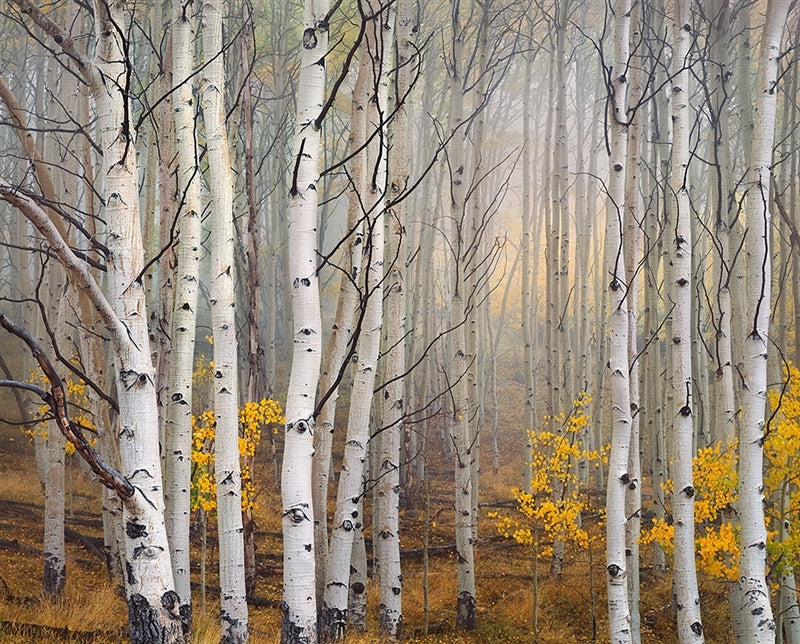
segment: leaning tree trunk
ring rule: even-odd
[[[344,450],[332,528],[321,628],[326,640],[342,639],[346,630],[350,566],[354,534],[364,526],[358,504],[364,492],[364,479],[368,477],[367,455],[370,436],[370,416],[380,345],[383,304],[384,224],[383,200],[387,173],[386,124],[385,119],[388,90],[388,75],[393,38],[395,8],[393,4],[384,15],[377,12],[378,7],[372,7],[373,18],[368,18],[362,49],[359,74],[366,72],[373,82],[367,106],[367,127],[377,136],[370,136],[366,149],[368,181],[367,192],[361,199],[364,209],[364,220],[367,232],[363,249],[365,264],[361,305],[363,313],[359,330],[356,353],[358,360],[354,373]]]
[[[742,412],[739,443],[739,489],[741,528],[740,578],[738,588],[738,600],[733,608],[740,612],[746,643],[757,644],[775,641],[775,626],[770,599],[770,592],[765,579],[767,535],[763,508],[763,450],[767,380],[767,353],[771,304],[771,254],[768,244],[770,224],[770,181],[777,98],[778,62],[782,34],[790,4],[790,0],[770,0],[760,47],[752,147],[749,163],[746,202],[747,228],[745,261],[746,271],[745,317],[747,332],[744,340],[742,374],[744,385],[742,393]]]
[[[242,493],[238,443],[238,369],[234,289],[234,235],[232,199],[233,187],[225,114],[225,80],[222,31],[222,14],[225,4],[222,0],[205,0],[203,7],[202,37],[206,71],[201,83],[201,97],[207,144],[209,189],[211,212],[211,281],[210,292],[214,353],[213,384],[213,404],[216,427],[215,434],[215,464],[219,549],[221,641],[227,644],[242,644],[249,639],[248,609],[246,601],[241,497]]]
[[[608,119],[610,131],[610,170],[607,207],[606,254],[610,279],[608,287],[608,302],[610,317],[609,358],[612,428],[611,450],[609,458],[606,501],[607,533],[606,562],[610,637],[613,644],[631,644],[631,619],[627,593],[627,573],[625,553],[626,518],[625,513],[625,496],[629,481],[628,466],[628,453],[630,448],[631,420],[628,354],[628,323],[623,255],[623,236],[627,135],[627,77],[618,71],[612,79]],[[614,41],[615,51],[614,70],[624,70],[629,61],[630,0],[621,0],[615,4],[616,15]]]
[[[317,268],[317,217],[320,144],[321,115],[325,86],[325,60],[328,40],[328,0],[305,0],[304,28],[298,86],[296,131],[294,145],[294,168],[290,194],[288,243],[291,250],[288,265],[288,288],[291,293],[292,322],[294,347],[285,414],[285,439],[281,483],[284,546],[283,615],[281,641],[285,644],[310,644],[317,641],[312,480],[312,469],[315,395],[319,377],[322,327]]]
[[[328,498],[335,416],[339,393],[339,383],[344,376],[347,356],[356,354],[351,341],[358,300],[363,261],[364,231],[360,196],[366,193],[366,161],[363,149],[366,143],[366,111],[369,94],[369,81],[366,65],[363,72],[359,70],[352,92],[349,150],[351,158],[348,170],[350,183],[353,189],[349,195],[346,229],[349,236],[345,248],[337,307],[326,350],[319,382],[320,395],[324,397],[317,416],[317,431],[313,441],[315,449],[312,470],[316,567],[320,573],[317,577],[317,600],[320,607],[323,601],[328,553]]]
[[[60,45],[61,49],[75,60],[94,96],[101,147],[104,207],[102,214],[108,230],[108,300],[103,297],[87,270],[65,245],[45,213],[32,202],[9,188],[3,188],[3,196],[23,211],[41,231],[61,260],[76,277],[76,284],[90,292],[106,327],[114,352],[114,362],[119,409],[119,438],[122,472],[129,485],[123,508],[127,567],[126,587],[131,639],[135,644],[184,642],[178,607],[179,601],[174,589],[164,518],[164,507],[158,437],[159,429],[154,367],[150,354],[144,289],[140,277],[143,267],[143,253],[138,204],[138,171],[134,138],[129,121],[130,107],[127,103],[127,71],[121,39],[127,20],[119,3],[96,3],[94,7],[97,30],[97,63],[84,59],[72,38],[28,0],[14,0],[15,4]]]

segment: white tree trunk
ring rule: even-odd
[[[331,465],[331,452],[338,395],[338,381],[351,343],[354,319],[358,302],[363,259],[364,229],[361,198],[366,192],[366,160],[363,151],[367,134],[366,114],[369,97],[369,87],[368,66],[364,65],[357,75],[352,95],[349,148],[349,154],[353,155],[348,170],[353,191],[348,195],[348,208],[346,229],[351,235],[347,241],[340,282],[339,298],[320,377],[320,394],[328,397],[322,405],[317,418],[317,431],[314,439],[315,449],[312,469],[315,535],[316,567],[321,572],[317,576],[317,601],[321,604],[324,592],[328,552],[328,532],[327,519],[329,480]]]
[[[177,88],[173,95],[173,114],[177,159],[176,178],[177,194],[180,204],[177,248],[175,252],[177,264],[173,280],[172,326],[166,402],[166,483],[165,490],[166,512],[165,517],[170,543],[174,579],[184,616],[191,624],[190,549],[189,541],[192,425],[192,374],[194,367],[195,338],[198,297],[202,227],[200,217],[200,183],[195,142],[195,105],[192,80],[194,40],[196,19],[192,14],[193,4],[185,8],[182,0],[172,2],[173,72]],[[171,226],[172,221],[161,221],[162,226]]]
[[[771,303],[771,253],[767,246],[770,226],[770,175],[776,115],[776,92],[778,60],[782,34],[790,4],[789,0],[769,0],[761,44],[757,77],[752,150],[749,164],[746,203],[747,229],[745,258],[746,274],[746,333],[744,341],[742,373],[744,385],[742,393],[742,412],[739,443],[739,490],[741,526],[741,544],[739,594],[746,641],[750,644],[773,642],[775,638],[775,626],[768,587],[765,578],[767,538],[763,502],[763,447],[767,382],[767,352]]]
[[[671,112],[673,127],[670,193],[675,195],[675,228],[671,257],[670,288],[671,300],[674,304],[672,331],[672,383],[675,409],[671,410],[673,418],[673,503],[675,556],[674,589],[676,601],[679,639],[681,643],[704,641],[695,563],[694,496],[692,465],[694,438],[694,395],[692,377],[692,248],[691,214],[687,181],[687,167],[689,162],[690,98],[688,60],[691,32],[688,0],[677,0],[673,10],[673,71]]]
[[[378,521],[372,530],[378,537],[379,615],[379,630],[390,638],[400,639],[402,623],[402,577],[400,559],[399,515],[401,442],[405,412],[406,300],[405,282],[407,209],[406,204],[409,158],[407,143],[409,138],[407,95],[410,89],[412,48],[416,24],[410,0],[401,0],[397,7],[396,61],[397,79],[393,86],[395,115],[391,127],[392,146],[389,152],[389,177],[387,199],[388,236],[387,243],[389,268],[387,285],[385,355],[385,387],[382,397],[382,415],[377,489]]]
[[[317,189],[321,123],[317,122],[324,101],[325,79],[324,57],[327,53],[328,26],[325,20],[328,10],[328,0],[305,0],[304,26],[298,87],[296,128],[294,144],[294,170],[290,192],[289,235],[288,289],[291,293],[292,324],[294,345],[291,372],[287,395],[284,455],[281,480],[284,545],[283,617],[281,640],[284,644],[311,644],[317,640],[312,482],[312,467],[315,395],[319,377],[322,329],[317,268]]]
[[[46,596],[53,599],[60,597],[64,589],[66,581],[66,564],[64,534],[65,506],[65,440],[55,423],[47,423],[47,436],[45,440],[45,449],[46,457],[44,487],[45,498],[44,511],[44,537],[43,541],[44,561],[43,591]]]
[[[620,0],[615,4],[614,62],[612,81],[612,94],[609,98],[610,157],[609,196],[607,205],[606,258],[610,278],[608,289],[610,322],[609,353],[612,434],[608,470],[606,505],[607,528],[606,569],[610,635],[612,644],[631,644],[631,620],[627,594],[627,572],[625,552],[626,517],[625,512],[625,496],[629,481],[628,466],[628,453],[630,448],[631,420],[628,354],[628,323],[623,255],[623,233],[626,149],[627,145],[627,79],[622,72],[627,67],[629,60],[630,0]]]
[[[451,335],[448,376],[453,408],[448,419],[449,439],[453,445],[454,459],[455,533],[457,557],[457,603],[456,624],[459,629],[474,630],[477,620],[472,516],[472,463],[470,422],[472,414],[467,377],[470,366],[467,351],[465,326],[467,311],[467,300],[474,294],[466,292],[466,279],[464,261],[469,252],[465,243],[466,202],[464,137],[463,128],[464,102],[463,36],[458,2],[451,9],[452,42],[450,56],[450,99],[448,121],[448,130],[452,137],[447,150],[450,172],[450,245],[452,254],[448,256],[451,274],[449,324],[454,330]]]
[[[201,99],[207,142],[211,223],[211,281],[210,292],[214,353],[213,384],[213,405],[216,423],[215,440],[215,475],[216,479],[221,601],[220,610],[222,641],[226,644],[242,644],[249,639],[248,613],[246,600],[244,554],[241,503],[241,475],[238,444],[238,371],[234,287],[234,237],[232,195],[233,189],[225,115],[225,80],[222,33],[222,14],[225,4],[222,0],[206,0],[203,5],[202,37],[206,71],[201,83]]]
[[[625,514],[627,518],[626,533],[626,547],[628,599],[631,618],[631,634],[632,644],[641,644],[639,543],[641,527],[642,494],[641,490],[640,415],[639,351],[637,334],[639,309],[637,276],[640,262],[643,219],[640,192],[641,157],[643,146],[643,113],[639,109],[631,117],[627,143],[627,168],[625,180],[624,237],[624,259],[627,290],[628,324],[628,353],[630,386],[631,435],[628,459],[628,475],[630,482],[626,489]],[[636,64],[642,59],[638,56],[629,73],[629,97],[631,105],[638,105],[643,95],[641,64]],[[638,52],[642,39],[642,7],[637,3],[632,9],[629,49]]]
[[[370,417],[380,344],[383,305],[384,257],[384,196],[387,172],[386,124],[383,119],[387,109],[389,64],[392,47],[396,8],[393,4],[386,12],[367,24],[360,63],[373,81],[367,106],[367,127],[370,135],[376,132],[366,149],[368,182],[366,195],[362,196],[365,225],[367,229],[366,242],[363,249],[365,265],[361,305],[363,312],[357,346],[358,363],[354,373],[345,444],[333,521],[322,620],[325,639],[341,639],[346,629],[350,567],[354,534],[363,527],[363,517],[357,505],[364,492],[364,478],[368,476],[367,449],[370,437]]]

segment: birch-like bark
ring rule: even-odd
[[[367,136],[366,114],[369,97],[369,81],[368,66],[364,65],[358,72],[352,94],[349,152],[353,157],[348,168],[352,190],[348,196],[348,207],[346,229],[349,233],[342,269],[337,307],[327,346],[320,378],[320,393],[327,396],[317,417],[317,430],[314,440],[315,449],[312,468],[316,567],[321,572],[317,576],[317,601],[321,607],[324,593],[328,553],[328,531],[327,518],[329,479],[331,464],[331,453],[337,402],[339,394],[337,384],[351,340],[355,315],[358,302],[363,261],[364,225],[361,206],[361,195],[366,194],[366,159],[363,150]]]
[[[177,263],[173,280],[174,294],[166,408],[166,512],[165,517],[169,539],[176,590],[180,598],[182,615],[191,624],[190,551],[189,541],[192,427],[192,374],[194,367],[195,334],[198,297],[202,227],[201,223],[200,187],[195,140],[195,105],[192,80],[194,40],[196,25],[192,4],[186,8],[181,0],[172,2],[173,74],[177,84],[173,97],[173,117],[177,160],[176,175],[177,196],[180,204],[177,248],[175,252]],[[162,226],[169,226],[171,222],[163,221]]]
[[[770,179],[777,101],[778,63],[782,34],[790,4],[790,0],[769,0],[759,53],[752,149],[748,165],[746,202],[747,230],[745,255],[746,277],[745,313],[746,335],[744,339],[742,373],[743,383],[739,451],[739,488],[741,535],[740,577],[738,591],[741,612],[746,641],[750,644],[775,641],[775,628],[769,590],[765,579],[767,538],[763,502],[763,449],[767,379],[767,352],[771,304],[771,255],[768,243],[770,224]]]
[[[455,524],[457,559],[457,605],[456,624],[459,629],[473,630],[477,623],[472,517],[471,435],[470,424],[472,413],[466,376],[470,367],[464,326],[471,293],[466,293],[464,258],[469,251],[465,246],[462,227],[455,224],[465,221],[466,205],[464,135],[461,131],[464,111],[463,40],[459,2],[454,2],[451,9],[450,84],[450,102],[448,120],[448,130],[452,137],[447,151],[450,169],[450,197],[451,245],[453,249],[451,297],[449,326],[453,327],[449,375],[453,408],[448,419],[449,431],[455,458]]]
[[[533,316],[532,281],[537,279],[536,272],[531,272],[532,260],[531,237],[533,200],[531,175],[534,139],[531,135],[531,100],[533,67],[534,57],[527,54],[524,58],[523,111],[522,171],[523,186],[521,214],[522,218],[521,251],[522,256],[521,279],[521,318],[523,349],[523,364],[525,383],[525,423],[523,429],[526,435],[523,459],[523,488],[530,493],[533,475],[532,464],[532,437],[536,427],[536,408],[534,374],[534,321]]]
[[[370,436],[370,417],[380,344],[383,306],[384,224],[384,197],[387,173],[386,116],[388,93],[388,74],[391,57],[396,6],[382,7],[379,2],[365,4],[368,21],[362,46],[361,64],[373,80],[367,107],[367,129],[376,134],[367,145],[367,192],[362,198],[366,231],[363,251],[365,264],[361,304],[363,313],[356,351],[358,362],[354,373],[344,450],[333,520],[321,626],[326,640],[340,640],[346,632],[350,567],[354,535],[364,525],[358,504],[364,492],[364,478],[368,476],[367,453]]]
[[[312,480],[312,467],[315,399],[320,367],[322,326],[317,269],[317,214],[321,124],[318,120],[324,100],[325,82],[325,59],[328,43],[328,0],[305,0],[304,19],[297,102],[297,117],[293,156],[294,161],[289,210],[289,236],[288,289],[291,295],[293,350],[292,365],[287,395],[284,455],[281,480],[284,558],[282,643],[287,644],[310,644],[317,641]]]
[[[641,154],[643,147],[643,115],[640,107],[634,112],[629,112],[629,125],[627,145],[627,168],[625,182],[624,237],[624,259],[627,290],[628,324],[628,352],[630,387],[631,433],[628,466],[629,484],[626,489],[625,512],[627,518],[626,533],[626,547],[628,599],[631,618],[631,634],[632,644],[641,644],[639,542],[640,537],[642,496],[641,487],[640,420],[638,325],[639,306],[637,277],[640,260],[643,220],[640,193]],[[629,89],[629,101],[632,106],[638,106],[643,96],[642,77],[642,66],[637,59],[628,73]],[[642,39],[642,9],[640,3],[636,3],[632,9],[629,49],[638,52]]]
[[[711,178],[711,200],[714,219],[715,245],[714,268],[717,296],[712,313],[716,319],[714,384],[715,414],[712,433],[713,439],[727,445],[731,445],[736,436],[736,410],[734,394],[734,385],[731,318],[732,314],[731,296],[732,258],[730,247],[730,231],[736,217],[736,197],[732,178],[729,118],[729,102],[728,63],[731,53],[726,45],[730,28],[729,0],[715,0],[711,5],[713,15],[711,50],[712,80],[710,97],[713,132],[711,154],[714,161],[714,171]]]
[[[400,559],[399,521],[401,438],[405,413],[406,325],[405,260],[406,253],[405,232],[407,224],[406,192],[409,178],[409,157],[407,144],[409,135],[407,103],[411,80],[414,32],[417,25],[410,0],[400,0],[397,5],[396,76],[392,89],[394,118],[390,126],[392,145],[389,151],[389,176],[387,198],[388,238],[386,242],[389,266],[387,283],[385,355],[385,387],[382,397],[382,415],[377,489],[378,521],[372,530],[378,535],[379,615],[379,630],[392,639],[400,639],[402,622],[402,577]]]
[[[210,293],[214,352],[213,389],[213,404],[215,419],[215,466],[219,544],[220,608],[221,641],[227,644],[242,644],[249,639],[248,613],[246,600],[241,499],[241,475],[238,444],[238,373],[234,286],[234,235],[232,198],[233,184],[227,130],[225,122],[225,79],[222,32],[222,12],[225,6],[224,0],[206,0],[203,5],[202,38],[205,65],[201,86],[201,101],[207,143],[211,230],[211,280]]]
[[[43,591],[47,598],[56,599],[62,595],[66,582],[66,562],[64,537],[65,503],[65,440],[55,423],[48,423],[45,441],[45,451],[46,455],[44,487],[45,498],[44,509],[44,535],[43,542],[44,560]]]
[[[606,570],[610,636],[612,644],[631,644],[631,619],[627,593],[627,570],[625,554],[625,533],[626,529],[625,496],[629,481],[628,458],[630,446],[631,424],[628,349],[628,319],[625,282],[623,231],[627,136],[627,100],[628,82],[625,73],[629,60],[630,0],[620,0],[615,4],[614,61],[611,93],[609,97],[608,114],[610,146],[606,241],[606,260],[610,281],[608,286],[609,324],[609,366],[612,432],[606,498],[607,536],[606,555]]]
[[[127,565],[126,586],[131,639],[134,643],[183,642],[177,596],[174,592],[170,559],[163,514],[164,508],[158,438],[159,429],[154,370],[150,354],[144,289],[139,279],[143,266],[143,249],[139,222],[137,162],[126,89],[127,69],[125,56],[120,39],[127,21],[119,3],[96,3],[94,7],[97,30],[97,63],[86,60],[70,37],[30,0],[13,1],[75,60],[94,97],[103,154],[101,172],[103,177],[104,217],[108,232],[108,301],[102,294],[83,263],[70,251],[45,213],[29,200],[16,195],[12,189],[3,189],[3,196],[23,211],[37,226],[81,288],[85,288],[104,322],[114,350],[114,362],[119,405],[121,461],[124,475],[132,486],[133,493],[124,500],[123,513]]]
[[[695,564],[694,497],[692,466],[694,438],[694,396],[692,376],[692,232],[688,180],[690,116],[689,103],[690,97],[688,59],[691,35],[689,0],[678,0],[673,7],[672,25],[673,49],[672,62],[673,70],[671,116],[673,125],[672,154],[669,187],[675,201],[671,256],[670,297],[673,304],[672,343],[672,383],[675,408],[671,410],[673,417],[673,506],[675,555],[674,590],[677,608],[678,634],[681,643],[704,642]]]

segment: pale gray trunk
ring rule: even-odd
[[[747,219],[747,233],[745,255],[746,277],[746,335],[744,339],[742,374],[744,385],[742,393],[742,414],[739,443],[739,489],[741,528],[741,545],[739,589],[741,604],[732,609],[741,610],[746,641],[750,644],[775,641],[775,627],[769,593],[765,578],[767,537],[763,503],[763,449],[767,379],[767,360],[771,302],[771,253],[767,245],[770,226],[770,181],[776,110],[778,61],[782,34],[790,4],[789,0],[771,0],[768,4],[760,49],[756,88],[753,143],[748,165],[746,205]]]
[[[387,171],[386,124],[383,119],[387,109],[389,60],[392,47],[396,7],[392,6],[380,18],[368,21],[362,49],[361,65],[368,68],[373,84],[367,104],[367,125],[376,134],[366,148],[368,181],[366,194],[361,197],[367,234],[362,250],[366,264],[361,301],[363,313],[356,351],[358,359],[354,374],[345,444],[332,529],[321,626],[323,637],[330,640],[343,638],[346,629],[350,564],[356,523],[363,527],[363,517],[358,510],[358,503],[364,492],[363,487],[370,430],[370,417],[380,344],[383,306],[384,254],[384,197]]]
[[[212,383],[213,389],[213,406],[216,426],[214,443],[219,555],[221,641],[225,644],[243,644],[249,640],[248,610],[246,601],[241,497],[242,493],[238,441],[238,368],[234,288],[235,269],[234,264],[233,185],[227,130],[225,122],[225,80],[222,29],[222,13],[226,6],[223,0],[204,0],[202,19],[202,37],[205,69],[201,83],[201,100],[207,147],[211,229],[211,259],[210,292],[214,362]]]
[[[389,177],[386,204],[388,222],[387,257],[389,266],[387,275],[386,330],[384,355],[386,360],[380,426],[380,451],[377,466],[377,522],[373,521],[373,533],[378,536],[376,553],[380,592],[378,620],[380,631],[389,637],[399,639],[402,631],[402,577],[400,561],[399,521],[401,438],[404,430],[406,370],[406,311],[405,272],[407,211],[405,198],[407,194],[409,157],[407,145],[409,133],[407,100],[410,87],[413,37],[416,25],[410,0],[402,0],[397,7],[396,59],[397,75],[393,105],[396,114],[390,128],[392,144],[389,153]]]
[[[621,0],[615,4],[614,59],[614,71],[608,106],[608,116],[610,143],[610,174],[608,184],[606,250],[610,336],[608,340],[610,349],[608,365],[610,381],[612,431],[606,497],[606,574],[611,644],[631,644],[631,617],[627,594],[627,569],[625,553],[625,538],[627,518],[625,514],[625,496],[629,481],[628,464],[631,434],[630,386],[628,356],[628,319],[625,280],[623,232],[624,228],[627,127],[627,77],[619,71],[626,69],[629,61],[630,0]]]
[[[287,644],[312,644],[317,640],[312,482],[312,469],[315,397],[319,377],[322,327],[317,270],[317,213],[321,123],[317,122],[324,102],[325,74],[324,57],[327,53],[328,26],[323,19],[328,13],[328,0],[305,0],[304,26],[297,98],[297,118],[293,157],[295,167],[290,193],[288,245],[292,249],[288,263],[287,291],[291,292],[292,334],[294,345],[291,371],[287,395],[284,455],[281,480],[284,555],[282,643]]]
[[[631,644],[639,644],[641,640],[639,542],[641,528],[642,486],[640,442],[640,399],[638,331],[639,299],[638,279],[641,250],[643,211],[640,195],[640,176],[642,164],[643,136],[643,116],[640,109],[630,117],[627,145],[627,170],[625,178],[624,243],[625,278],[628,294],[627,300],[628,314],[628,353],[630,388],[631,432],[628,465],[629,483],[626,490],[625,503],[625,514],[628,518],[626,527],[625,542],[628,577],[627,581],[628,599],[631,618]],[[638,105],[643,96],[642,77],[641,58],[635,58],[629,73],[629,98],[631,105]],[[637,2],[632,11],[629,49],[638,52],[642,39],[642,16],[641,5]]]
[[[191,421],[196,319],[197,315],[202,227],[201,223],[200,186],[195,139],[195,104],[191,75],[194,70],[193,52],[196,22],[192,6],[185,8],[181,0],[172,2],[173,72],[178,85],[172,97],[176,155],[176,187],[181,206],[178,215],[178,241],[175,253],[177,263],[172,281],[173,286],[171,345],[165,402],[166,406],[166,451],[165,518],[169,536],[174,578],[184,617],[191,623],[190,552],[189,536],[191,519],[190,500],[192,433]],[[161,225],[169,229],[173,221],[163,220]]]
[[[673,303],[672,330],[672,385],[674,393],[673,427],[673,505],[675,556],[674,591],[677,610],[678,636],[681,643],[704,642],[695,563],[694,491],[692,469],[695,422],[697,415],[692,377],[692,304],[693,298],[692,275],[692,230],[687,166],[689,162],[690,98],[688,60],[691,34],[689,0],[678,0],[674,6],[672,34],[672,60],[673,72],[671,113],[673,126],[672,153],[669,188],[675,200],[675,223],[671,249],[670,298]]]

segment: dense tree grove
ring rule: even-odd
[[[272,468],[283,538],[281,642],[301,644],[342,640],[348,632],[366,630],[391,641],[403,638],[403,516],[424,517],[426,625],[431,471],[447,467],[454,561],[453,624],[464,632],[481,627],[480,524],[524,544],[533,567],[533,639],[539,642],[540,563],[557,584],[578,549],[604,559],[606,632],[598,640],[634,644],[648,640],[641,607],[644,575],[672,578],[674,631],[679,642],[704,642],[708,618],[703,578],[726,584],[729,623],[738,643],[800,642],[800,613],[795,582],[800,550],[793,514],[799,510],[796,453],[800,307],[800,146],[797,47],[800,7],[790,0],[495,0],[416,3],[409,0],[164,0],[151,2],[8,0],[0,15],[0,276],[0,391],[33,439],[45,499],[43,595],[56,600],[69,582],[64,549],[65,454],[76,451],[103,485],[104,550],[110,575],[125,591],[131,642],[191,642],[195,593],[191,534],[202,533],[204,573],[208,527],[213,525],[218,543],[221,642],[250,642],[249,601],[257,597],[256,472]],[[514,471],[509,511],[480,511],[488,481],[497,486],[503,466]],[[373,584],[378,604],[374,626],[366,599]],[[506,391],[519,386],[517,406]]]

